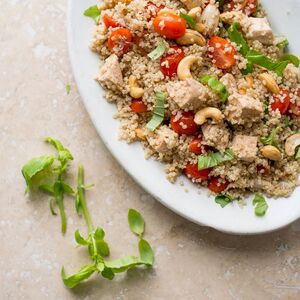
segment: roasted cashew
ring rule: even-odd
[[[194,7],[196,8],[192,8],[188,13],[189,16],[193,18],[196,22],[195,27],[194,29],[199,32],[202,33],[205,31],[205,26],[201,21],[201,16],[202,8],[200,7]]]
[[[203,109],[202,109],[195,114],[194,121],[196,124],[200,125],[204,124],[207,120],[208,119],[212,119],[214,123],[220,123],[224,117],[222,113],[219,109],[212,107],[207,107]]]
[[[287,139],[285,143],[285,151],[288,156],[294,156],[295,152],[296,152],[296,148],[300,145],[300,133],[296,133],[298,134],[294,134]]]
[[[266,145],[268,146],[264,146],[261,150],[261,153],[264,157],[274,161],[278,161],[281,160],[282,156],[280,151],[275,147],[271,145]]]
[[[204,37],[198,32],[194,30],[188,29],[186,29],[186,31],[184,35],[180,38],[176,40],[177,43],[181,45],[189,45],[196,44],[202,46],[206,45],[206,41]]]
[[[188,78],[192,78],[191,70],[190,70],[192,65],[197,62],[200,61],[200,57],[199,57],[195,55],[189,55],[181,60],[178,66],[177,71],[178,78],[181,80],[184,80]]]
[[[129,90],[130,96],[135,99],[141,98],[144,94],[144,89],[139,87],[137,83],[137,80],[135,76],[131,75],[128,80]]]
[[[279,94],[280,92],[279,86],[278,85],[273,77],[273,76],[266,72],[258,75],[258,77],[266,88],[271,92],[274,94]]]

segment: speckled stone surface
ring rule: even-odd
[[[300,221],[278,232],[266,235],[245,237],[225,235],[214,230],[195,225],[181,218],[162,206],[140,188],[117,163],[104,146],[97,134],[84,108],[73,80],[68,59],[65,27],[67,3],[62,0],[9,0],[1,2],[0,23],[0,192],[0,299],[108,299],[296,299],[300,299]],[[68,218],[68,231],[65,237],[61,236],[59,218],[50,215],[47,196],[40,195],[30,198],[24,196],[24,183],[20,171],[21,165],[30,158],[51,151],[41,140],[48,135],[59,138],[68,146],[76,158],[72,170],[80,162],[86,166],[87,181],[96,183],[96,187],[88,193],[89,205],[94,223],[105,228],[113,257],[137,252],[137,239],[129,231],[126,218],[128,208],[133,207],[141,211],[147,222],[146,237],[154,247],[156,258],[153,270],[132,270],[125,275],[121,275],[111,282],[94,276],[90,281],[71,291],[64,287],[60,278],[60,269],[63,264],[68,272],[73,272],[89,260],[83,249],[76,249],[73,234],[75,229],[85,230],[83,221],[75,215],[73,201],[69,198],[65,201]],[[64,86],[71,83],[71,93],[67,95]]]

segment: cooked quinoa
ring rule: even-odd
[[[91,47],[101,58],[100,70],[96,80],[105,88],[107,101],[115,103],[118,110],[116,117],[120,122],[120,139],[130,142],[142,142],[146,158],[154,158],[165,164],[167,179],[174,183],[178,175],[185,174],[196,184],[207,187],[215,193],[226,193],[234,197],[241,197],[250,192],[261,192],[274,197],[289,196],[299,183],[298,176],[300,168],[299,151],[300,138],[297,134],[300,121],[300,71],[289,59],[281,71],[277,69],[260,65],[256,61],[252,65],[252,70],[246,71],[250,61],[248,54],[253,50],[276,63],[285,54],[284,39],[274,36],[264,11],[258,2],[246,0],[223,1],[187,0],[176,1],[162,0],[107,0],[101,8],[101,17],[97,23]],[[164,93],[164,119],[157,123],[155,128],[149,128],[148,123],[155,114],[158,93]],[[217,153],[224,158],[229,149],[233,155],[209,168],[200,168],[200,160],[207,158],[213,153]],[[237,24],[236,30],[244,39],[249,48],[245,47],[227,33]],[[163,51],[157,59],[152,59],[147,55],[158,47],[162,47]],[[212,80],[205,83],[204,76]],[[187,61],[191,57],[191,62],[186,68]]]

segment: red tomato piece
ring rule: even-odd
[[[258,1],[256,0],[245,0],[242,5],[242,9],[241,9],[245,15],[249,16],[255,12],[258,4]]]
[[[183,49],[184,48],[174,45],[172,46],[170,46],[170,48],[176,50],[176,52],[171,54],[168,54],[162,57],[160,61],[160,69],[164,76],[167,77],[171,78],[177,75],[177,69],[180,62],[185,56]]]
[[[212,58],[213,63],[219,68],[222,69],[227,70],[231,68],[236,62],[235,55],[236,55],[236,51],[232,44],[228,41],[227,40],[220,37],[215,36],[210,39],[208,43],[209,49],[209,57]]]
[[[268,168],[262,165],[257,165],[257,172],[263,176],[268,176],[270,172],[270,168]]]
[[[149,12],[149,16],[148,21],[149,21],[155,17],[156,17],[159,11],[165,7],[163,5],[159,6],[159,7],[152,2],[148,2],[147,8]]]
[[[295,103],[290,103],[289,109],[289,113],[290,112],[296,116],[300,116],[300,105],[298,105]],[[296,94],[297,97],[300,97],[300,89],[297,89]]]
[[[287,112],[290,105],[290,100],[289,91],[287,90],[281,89],[280,94],[276,96],[273,97],[273,101],[271,105],[272,110],[274,111],[278,109],[282,115],[286,113]]]
[[[199,128],[199,127],[194,121],[194,113],[192,112],[182,112],[180,117],[178,119],[177,116],[172,115],[170,119],[170,123],[172,128],[176,133],[181,134],[192,135],[196,134]]]
[[[147,111],[148,110],[147,105],[143,102],[141,98],[139,99],[133,99],[130,107],[131,107],[132,112],[138,113],[142,113]]]
[[[234,9],[235,4],[234,0],[231,0],[228,4],[229,10],[233,11]]]
[[[205,181],[208,180],[211,169],[199,170],[198,169],[198,164],[193,164],[189,163],[191,164],[187,164],[184,170],[185,174],[189,177],[194,179],[199,180]]]
[[[103,17],[103,21],[106,27],[109,28],[111,27],[114,28],[119,26],[119,23],[112,17],[107,14],[104,14]]]
[[[133,37],[129,29],[125,28],[118,28],[112,32],[108,40],[108,49],[118,55],[120,55],[124,54],[129,51],[130,48],[132,44],[132,41]]]
[[[189,145],[189,151],[197,155],[199,155],[203,153],[204,151],[207,152],[209,148],[207,145],[202,145],[202,138],[200,137],[195,137],[191,142]]]
[[[228,187],[229,183],[228,181],[219,177],[213,177],[210,181],[208,185],[208,188],[215,193],[218,194],[222,192]]]
[[[185,20],[182,18],[172,13],[167,12],[163,12],[157,16],[153,19],[153,25],[156,32],[163,36],[164,36],[169,39],[177,39],[181,37],[185,34],[186,28],[187,25]]]

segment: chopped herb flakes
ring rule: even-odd
[[[164,113],[165,109],[164,107],[165,101],[165,97],[164,93],[160,92],[156,92],[155,96],[156,98],[156,102],[154,106],[153,113],[153,115],[150,121],[146,124],[146,128],[150,130],[151,131],[153,131],[163,122],[164,118]]]

